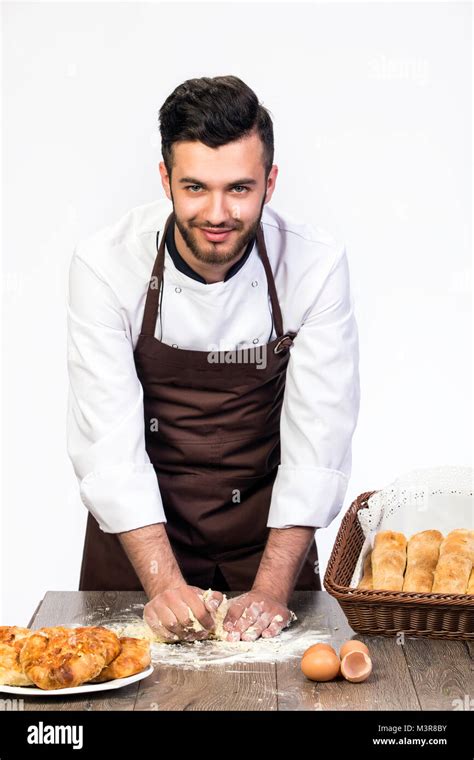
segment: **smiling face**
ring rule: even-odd
[[[263,145],[257,133],[253,133],[246,137],[213,149],[198,141],[177,142],[173,146],[173,165],[170,179],[164,163],[160,162],[160,172],[165,193],[173,203],[177,232],[176,242],[178,247],[185,245],[197,261],[205,265],[230,265],[240,257],[257,232],[264,205],[269,202],[274,190],[278,167],[274,164],[266,180],[263,159]]]

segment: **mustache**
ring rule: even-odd
[[[195,224],[192,224],[191,226],[211,232],[228,231],[237,230],[240,228],[236,226],[229,227],[227,226],[207,226]]]

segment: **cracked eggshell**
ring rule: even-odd
[[[361,651],[370,656],[369,650],[366,644],[357,640],[353,639],[345,642],[341,647],[339,653],[341,660],[350,652],[355,651]]]
[[[346,680],[355,683],[363,682],[369,677],[372,671],[372,663],[370,657],[363,651],[354,650],[347,653],[341,662],[341,673]]]

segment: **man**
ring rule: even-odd
[[[351,468],[351,442],[359,411],[358,336],[350,293],[348,266],[344,247],[320,229],[291,220],[268,207],[276,184],[272,120],[253,91],[236,76],[191,79],[178,86],[159,110],[163,160],[158,166],[166,199],[137,208],[77,246],[70,267],[68,356],[70,380],[67,447],[89,512],[80,583],[80,589],[144,589],[149,599],[144,611],[147,622],[167,641],[205,637],[215,624],[212,616],[227,589],[244,592],[230,604],[224,626],[232,639],[252,640],[278,634],[291,618],[287,604],[293,589],[321,589],[314,531],[329,524],[342,507]],[[199,634],[192,626],[191,611],[204,628]]]

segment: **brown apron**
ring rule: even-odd
[[[296,333],[284,334],[278,298],[260,224],[257,234],[257,248],[265,270],[277,338],[258,349],[266,354],[266,367],[261,354],[249,348],[219,354],[220,361],[211,361],[210,352],[180,349],[161,342],[155,335],[164,267],[166,230],[175,217],[172,211],[166,222],[156,257],[146,299],[142,327],[134,353],[135,366],[144,391],[144,416],[146,449],[156,472],[166,517],[166,531],[183,576],[188,584],[217,590],[248,591],[252,586],[270,530],[267,525],[272,490],[280,459],[280,416],[291,344]],[[142,590],[142,585],[116,534],[104,533],[89,512],[79,590]],[[316,544],[312,541],[295,586],[296,590],[321,590]]]

